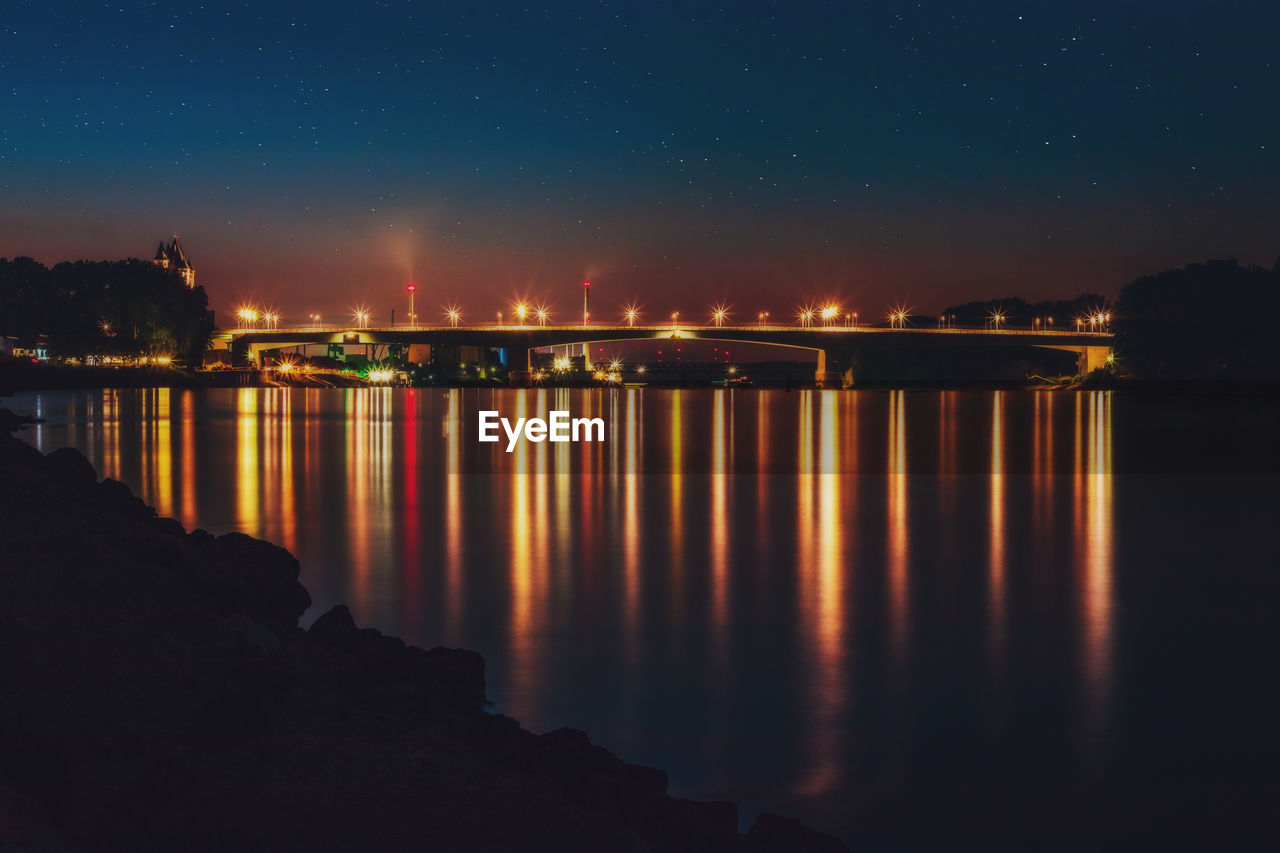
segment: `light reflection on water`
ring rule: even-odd
[[[875,823],[887,800],[909,801],[977,761],[986,766],[962,801],[979,822],[987,794],[1025,783],[1016,749],[999,746],[1010,726],[1043,726],[1038,736],[1061,749],[1046,759],[1054,790],[1075,789],[1076,753],[1095,770],[1112,760],[1117,688],[1116,504],[1110,392],[941,391],[825,392],[353,389],[103,391],[37,395],[25,401],[49,420],[28,437],[45,451],[72,442],[106,475],[126,481],[163,512],[216,532],[238,529],[276,541],[298,554],[318,612],[348,602],[358,621],[419,644],[465,645],[485,653],[495,705],[535,729],[580,726],[627,758],[668,768],[676,792],[796,813],[851,836]],[[476,411],[493,408],[508,417],[545,416],[551,407],[607,419],[605,444],[479,445],[475,439]],[[1076,712],[1055,707],[1039,724],[1024,715],[1046,696],[1066,697]]]

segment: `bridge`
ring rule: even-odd
[[[1113,337],[1108,331],[1058,330],[1038,328],[917,328],[834,325],[729,324],[671,324],[501,324],[369,327],[323,326],[276,328],[234,328],[214,335],[234,353],[257,362],[264,351],[307,345],[395,345],[475,346],[524,353],[525,369],[511,368],[511,385],[526,385],[531,382],[534,351],[542,348],[640,340],[708,340],[784,347],[812,351],[817,354],[816,387],[842,387],[844,371],[851,366],[852,354],[869,347],[1036,347],[1075,352],[1079,373],[1086,373],[1107,363]]]

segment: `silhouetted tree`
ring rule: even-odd
[[[79,356],[89,354],[170,355],[198,362],[214,329],[203,287],[187,288],[177,274],[141,260],[61,262],[50,269],[27,257],[0,260],[0,333],[28,341],[45,338],[54,353]]]
[[[1256,265],[1241,267],[1234,258],[1193,264],[1138,279],[1122,288],[1112,315],[1117,334],[1115,349],[1122,365],[1137,377],[1155,379],[1280,379],[1280,336],[1274,326],[1280,322],[1280,261],[1270,270]]]
[[[1037,317],[1043,326],[1066,330],[1074,328],[1075,319],[1108,310],[1109,302],[1098,294],[1082,294],[1071,300],[1045,301],[1030,303],[1019,297],[994,298],[982,301],[974,301],[946,308],[940,315],[944,317],[955,317],[954,323],[958,326],[981,327],[987,324],[993,313],[999,311],[1004,317],[1004,326],[1031,327]]]

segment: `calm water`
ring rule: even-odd
[[[215,532],[239,529],[284,545],[300,557],[315,616],[337,602],[349,603],[358,621],[419,644],[464,646],[484,653],[495,707],[535,730],[578,726],[627,759],[669,769],[674,793],[794,814],[868,849],[926,848],[958,841],[1008,848],[1189,839],[1258,827],[1277,790],[1277,556],[1270,544],[1279,518],[1275,401],[1135,398],[1109,392],[955,391],[514,391],[225,389],[161,390],[26,394],[8,404],[48,420],[24,434],[45,451],[70,443],[166,514]],[[475,440],[478,408],[524,417],[554,408],[606,418],[604,444],[525,444],[513,454]]]

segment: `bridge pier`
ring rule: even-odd
[[[512,365],[508,373],[508,386],[514,388],[525,388],[530,387],[533,383],[533,361],[534,349],[526,349],[525,366],[521,368]]]
[[[1106,366],[1108,357],[1111,352],[1110,346],[1085,346],[1080,349],[1077,361],[1077,370],[1080,375],[1086,375],[1096,369]]]
[[[823,350],[818,350],[817,368],[815,374],[815,387],[819,389],[842,389],[852,385],[851,367],[847,364],[850,359],[848,353],[830,352]]]

